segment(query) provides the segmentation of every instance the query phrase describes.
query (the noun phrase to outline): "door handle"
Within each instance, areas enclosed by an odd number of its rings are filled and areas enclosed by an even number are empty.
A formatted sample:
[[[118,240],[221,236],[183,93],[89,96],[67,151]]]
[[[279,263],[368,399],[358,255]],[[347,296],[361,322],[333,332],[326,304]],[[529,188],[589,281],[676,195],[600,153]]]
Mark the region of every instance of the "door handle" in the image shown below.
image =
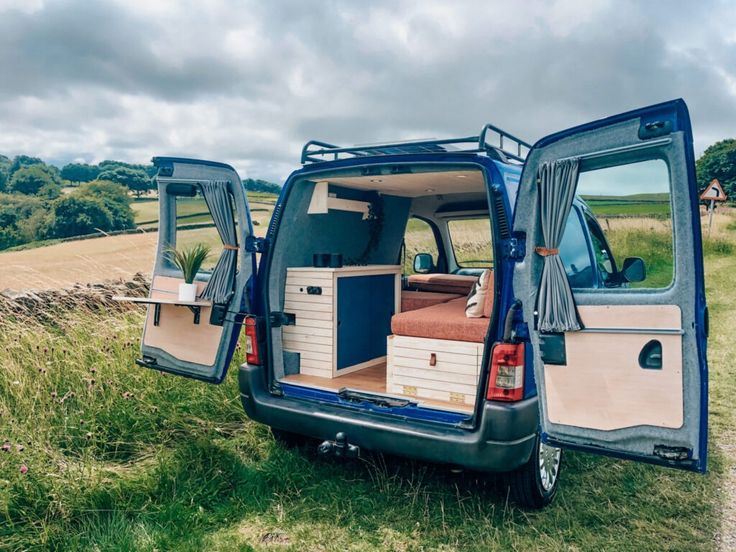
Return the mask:
[[[645,344],[640,353],[638,359],[640,367],[644,369],[662,369],[662,346],[660,340],[651,340]]]

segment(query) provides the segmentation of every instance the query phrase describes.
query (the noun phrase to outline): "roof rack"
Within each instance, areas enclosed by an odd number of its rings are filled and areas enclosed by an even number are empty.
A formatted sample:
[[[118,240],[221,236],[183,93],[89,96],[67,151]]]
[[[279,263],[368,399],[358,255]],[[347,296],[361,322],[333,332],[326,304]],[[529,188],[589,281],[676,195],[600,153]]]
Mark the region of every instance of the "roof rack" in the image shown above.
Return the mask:
[[[328,143],[315,140],[311,140],[305,144],[302,150],[301,159],[301,164],[316,163],[351,158],[384,155],[393,155],[427,153],[458,152],[471,153],[484,153],[503,162],[511,160],[522,163],[532,146],[528,143],[491,124],[486,124],[482,129],[479,135],[459,138],[419,140],[380,144],[343,147]],[[489,143],[490,136],[495,136],[497,143]]]

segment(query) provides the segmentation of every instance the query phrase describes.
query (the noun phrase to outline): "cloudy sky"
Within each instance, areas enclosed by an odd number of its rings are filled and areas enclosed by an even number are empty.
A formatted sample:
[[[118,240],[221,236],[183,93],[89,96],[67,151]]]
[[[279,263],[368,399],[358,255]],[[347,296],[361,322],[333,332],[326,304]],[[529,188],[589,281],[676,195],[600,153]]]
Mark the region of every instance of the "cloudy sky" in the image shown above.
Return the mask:
[[[693,120],[698,154],[713,141],[736,135],[736,5],[728,1],[530,1],[526,2],[466,1],[246,1],[206,0],[178,1],[0,0],[0,153],[36,155],[60,165],[72,160],[93,162],[108,158],[145,163],[152,155],[175,154],[232,162],[244,175],[280,181],[297,165],[301,145],[311,137],[343,144],[474,134],[486,120],[532,141],[548,133],[614,113],[677,97],[686,98]]]

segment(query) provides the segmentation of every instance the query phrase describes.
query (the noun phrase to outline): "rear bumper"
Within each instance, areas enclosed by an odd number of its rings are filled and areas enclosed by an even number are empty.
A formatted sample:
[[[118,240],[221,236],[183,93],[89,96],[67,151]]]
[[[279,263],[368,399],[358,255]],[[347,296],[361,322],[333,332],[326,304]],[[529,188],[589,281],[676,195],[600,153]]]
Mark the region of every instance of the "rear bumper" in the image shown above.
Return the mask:
[[[397,420],[384,415],[368,412],[356,412],[335,405],[272,395],[265,388],[262,367],[242,365],[239,372],[239,384],[243,406],[249,417],[268,426],[320,439],[334,439],[338,432],[345,432],[349,442],[362,448],[427,461],[461,466],[479,471],[509,471],[526,462],[530,457],[538,427],[537,397],[510,404],[486,402],[479,426],[474,432],[456,427],[405,419]]]

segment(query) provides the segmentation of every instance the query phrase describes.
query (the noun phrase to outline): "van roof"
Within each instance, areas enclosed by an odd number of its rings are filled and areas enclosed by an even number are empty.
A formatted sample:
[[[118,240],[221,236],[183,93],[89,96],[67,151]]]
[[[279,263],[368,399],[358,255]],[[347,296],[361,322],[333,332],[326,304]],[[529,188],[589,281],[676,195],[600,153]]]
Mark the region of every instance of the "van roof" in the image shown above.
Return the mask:
[[[402,155],[428,153],[483,153],[504,164],[514,164],[522,163],[532,146],[528,143],[491,124],[486,124],[478,135],[458,138],[418,140],[344,147],[312,139],[302,147],[301,163],[304,165],[355,158],[362,158],[389,155]]]

